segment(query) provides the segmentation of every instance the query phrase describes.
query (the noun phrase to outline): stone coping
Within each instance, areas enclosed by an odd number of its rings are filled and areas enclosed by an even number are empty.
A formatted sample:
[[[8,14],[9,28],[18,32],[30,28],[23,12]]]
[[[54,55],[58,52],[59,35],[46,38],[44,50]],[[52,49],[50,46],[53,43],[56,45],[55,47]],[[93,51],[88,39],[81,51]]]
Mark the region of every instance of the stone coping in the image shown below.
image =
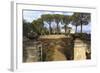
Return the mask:
[[[68,35],[42,35],[38,38],[43,39],[55,39],[66,38],[70,38],[70,36]]]

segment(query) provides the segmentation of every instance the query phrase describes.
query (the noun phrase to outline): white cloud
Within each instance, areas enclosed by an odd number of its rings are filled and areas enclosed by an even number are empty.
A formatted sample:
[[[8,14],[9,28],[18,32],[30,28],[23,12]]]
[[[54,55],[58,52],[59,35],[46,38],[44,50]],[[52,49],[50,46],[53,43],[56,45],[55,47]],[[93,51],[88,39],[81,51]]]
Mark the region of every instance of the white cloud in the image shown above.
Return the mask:
[[[39,19],[42,13],[41,11],[32,11],[26,10],[28,11],[23,11],[23,17],[26,21],[31,22],[34,20],[38,19],[38,17]]]
[[[74,14],[73,12],[63,12],[64,15],[69,15],[70,16]]]

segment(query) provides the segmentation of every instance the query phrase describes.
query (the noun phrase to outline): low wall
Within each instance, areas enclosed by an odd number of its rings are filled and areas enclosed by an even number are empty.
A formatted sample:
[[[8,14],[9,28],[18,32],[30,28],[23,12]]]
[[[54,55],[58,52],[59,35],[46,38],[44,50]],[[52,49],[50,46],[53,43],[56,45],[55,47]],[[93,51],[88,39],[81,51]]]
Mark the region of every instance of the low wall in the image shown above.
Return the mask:
[[[69,34],[68,36],[64,35],[43,35],[38,38],[43,39],[53,39],[66,38],[70,38]]]

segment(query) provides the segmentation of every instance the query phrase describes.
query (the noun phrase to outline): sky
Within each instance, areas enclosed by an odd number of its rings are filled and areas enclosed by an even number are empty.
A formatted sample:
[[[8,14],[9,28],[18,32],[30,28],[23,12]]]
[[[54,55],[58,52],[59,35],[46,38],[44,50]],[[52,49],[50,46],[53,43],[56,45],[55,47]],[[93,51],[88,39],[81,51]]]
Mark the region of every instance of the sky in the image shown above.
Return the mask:
[[[52,11],[36,11],[28,10],[24,10],[23,13],[23,17],[26,21],[31,22],[34,20],[35,20],[41,17],[42,14],[59,14],[70,15],[74,14],[71,12],[65,12],[67,13],[63,12],[58,12],[54,11],[56,12]]]
[[[27,20],[26,21],[31,23],[32,21],[37,19],[41,17],[42,14],[57,14],[70,15],[70,16],[73,15],[73,12],[64,12],[50,11],[38,11],[28,10],[24,10],[23,13],[23,19]],[[83,24],[83,32],[85,32],[90,33],[91,31],[91,23],[89,23],[89,24],[84,26]],[[73,26],[70,24],[67,26],[72,27],[73,30],[75,30],[75,26]],[[52,27],[56,26],[56,23],[54,22],[52,22],[53,26]],[[80,26],[78,26],[78,30],[76,31],[80,32]],[[64,26],[59,23],[60,27],[62,27]],[[46,27],[49,27],[47,23]]]

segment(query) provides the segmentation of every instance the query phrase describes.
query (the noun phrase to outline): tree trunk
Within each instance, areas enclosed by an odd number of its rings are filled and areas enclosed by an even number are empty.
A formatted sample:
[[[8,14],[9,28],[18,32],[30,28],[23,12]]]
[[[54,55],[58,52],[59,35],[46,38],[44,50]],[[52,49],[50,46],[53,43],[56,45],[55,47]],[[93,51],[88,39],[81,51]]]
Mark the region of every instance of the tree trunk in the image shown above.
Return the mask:
[[[65,33],[66,35],[67,26],[65,24]]]
[[[57,34],[59,34],[59,23],[57,23]]]
[[[49,34],[53,33],[52,32],[51,23],[49,23]]]
[[[81,34],[82,32],[82,22],[81,24]]]
[[[77,33],[77,26],[76,24],[76,28],[75,32]]]
[[[83,23],[81,19],[81,32],[82,34],[82,27]],[[83,17],[81,14],[81,18]]]

